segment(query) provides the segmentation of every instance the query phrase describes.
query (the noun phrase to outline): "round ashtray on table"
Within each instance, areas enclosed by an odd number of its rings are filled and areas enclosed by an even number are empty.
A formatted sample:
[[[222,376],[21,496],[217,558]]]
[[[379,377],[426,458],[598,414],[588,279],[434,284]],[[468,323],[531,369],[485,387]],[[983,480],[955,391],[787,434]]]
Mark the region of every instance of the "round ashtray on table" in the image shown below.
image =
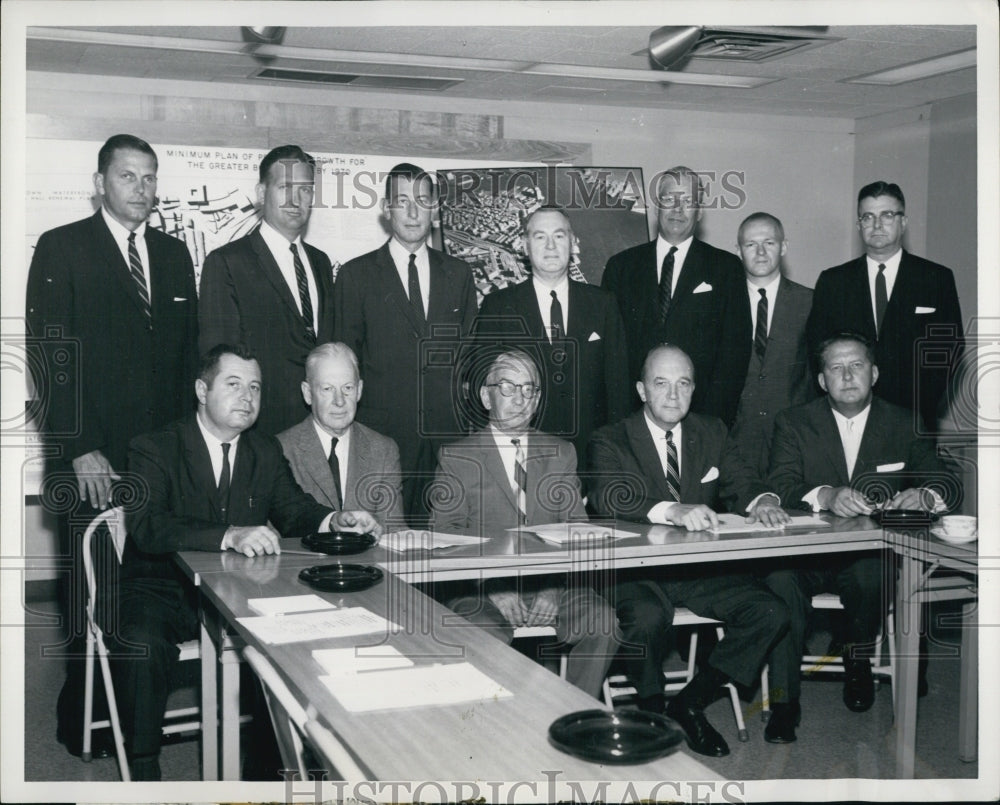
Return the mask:
[[[355,564],[336,563],[328,565],[318,565],[304,569],[299,574],[299,579],[317,590],[329,592],[355,592],[367,589],[381,581],[384,575],[382,570],[376,566]]]
[[[549,741],[560,750],[576,757],[593,762],[615,764],[638,764],[673,753],[685,739],[685,734],[675,721],[662,715],[636,710],[613,711],[595,709],[571,713],[556,720],[549,726]]]
[[[368,549],[377,543],[378,539],[374,534],[340,531],[312,533],[302,538],[302,545],[309,550],[332,555],[347,555],[360,553]]]

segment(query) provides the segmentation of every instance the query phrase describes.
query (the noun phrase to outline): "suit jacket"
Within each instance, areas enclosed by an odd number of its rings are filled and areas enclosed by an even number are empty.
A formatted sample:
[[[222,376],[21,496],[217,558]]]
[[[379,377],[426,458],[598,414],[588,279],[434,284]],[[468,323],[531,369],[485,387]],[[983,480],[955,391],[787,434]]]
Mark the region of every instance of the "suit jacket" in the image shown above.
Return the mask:
[[[224,534],[229,525],[250,526],[271,523],[283,537],[301,537],[316,530],[331,510],[315,501],[298,486],[275,438],[249,429],[240,436],[232,472],[227,519],[223,519],[218,504],[217,487],[207,446],[196,421],[195,413],[158,431],[134,438],[130,446],[129,463],[131,473],[146,486],[137,510],[127,513],[128,537],[123,555],[122,579],[184,579],[170,556],[180,550],[219,551]]]
[[[362,509],[371,512],[384,526],[388,520],[402,526],[403,516],[400,463],[398,448],[393,440],[381,435],[356,421],[351,427],[346,484],[342,509],[347,510]],[[310,415],[304,421],[281,433],[277,436],[297,482],[308,493],[322,505],[337,508],[333,475]]]
[[[591,502],[600,516],[648,522],[648,514],[655,505],[667,499],[669,494],[661,462],[645,420],[644,412],[640,410],[624,420],[595,431],[591,442],[589,484]],[[687,504],[704,504],[715,509],[719,490],[719,473],[726,434],[725,425],[716,418],[690,413],[683,419],[681,455],[680,502]]]
[[[935,454],[933,440],[914,435],[912,416],[908,411],[877,398],[873,399],[853,473],[848,477],[846,460],[838,428],[827,397],[823,397],[780,413],[776,419],[768,484],[781,498],[785,508],[810,508],[801,498],[817,486],[828,485],[833,487],[850,486],[877,501],[889,499],[898,491],[936,481],[946,493],[957,488],[955,482]],[[955,494],[942,494],[949,509],[955,505]]]
[[[434,529],[447,532],[481,533],[484,528],[495,530],[518,526],[517,500],[490,429],[488,427],[462,440],[441,448],[432,504],[432,524]],[[525,470],[527,479],[526,502],[527,525],[588,519],[581,498],[575,450],[569,442],[533,430],[528,437]]]
[[[468,334],[476,314],[476,296],[471,271],[466,263],[429,248],[430,281],[428,314],[424,323],[415,316],[390,254],[387,242],[379,249],[349,261],[340,269],[333,293],[335,316],[335,339],[349,345],[358,355],[365,390],[358,409],[358,420],[397,441],[403,472],[415,470],[421,440],[453,439],[465,433],[457,416],[456,361],[462,339]]]
[[[658,301],[658,272],[655,240],[620,252],[608,259],[601,285],[616,295],[625,327],[630,381],[639,381],[645,356],[652,347],[663,342],[675,344],[688,354],[694,364],[696,385],[691,405],[693,411],[721,418],[729,426],[735,417],[750,354],[750,344],[742,336],[739,311],[745,301],[744,274],[737,256],[693,239],[675,288],[666,323],[660,324]]]
[[[317,344],[333,340],[332,268],[327,254],[304,243],[318,293],[318,327],[315,340],[309,335],[292,293],[258,228],[246,236],[216,249],[206,258],[200,283],[200,348],[203,353],[219,343],[243,343],[256,353],[261,367],[263,384],[260,414],[255,427],[258,431],[273,435],[297,423],[308,411],[301,396],[300,385],[305,376],[305,357]]]
[[[752,350],[735,422],[730,432],[722,475],[722,497],[733,511],[742,511],[749,502],[760,493],[767,491],[765,482],[768,472],[770,443],[773,432],[775,415],[782,410],[808,401],[815,396],[814,381],[810,373],[806,337],[806,323],[812,303],[813,290],[781,277],[774,300],[774,309],[763,362]],[[752,344],[753,331],[750,307],[754,304],[745,293],[741,317],[742,336]]]
[[[631,393],[628,381],[624,329],[614,296],[595,286],[570,280],[568,292],[568,313],[565,337],[550,344],[531,279],[487,295],[475,324],[476,342],[501,343],[526,350],[536,361],[542,376],[543,393],[538,416],[538,430],[571,440],[579,456],[584,456],[591,434],[596,428],[617,420],[629,413]]]
[[[822,272],[817,280],[807,332],[810,350],[813,354],[819,343],[837,330],[853,330],[863,333],[874,343],[879,376],[873,392],[886,401],[918,412],[930,433],[936,431],[936,423],[953,368],[957,365],[964,348],[963,325],[954,277],[950,269],[904,251],[885,314],[881,336],[877,338],[865,255]]]
[[[193,409],[197,358],[197,296],[192,260],[183,242],[147,226],[145,236],[149,262],[151,317],[147,318],[128,266],[99,210],[92,217],[42,233],[37,243],[28,274],[26,301],[29,335],[38,340],[31,346],[46,372],[35,379],[40,393],[41,423],[51,443],[60,448],[62,462],[100,448],[115,470],[124,470],[130,438],[161,426]]]

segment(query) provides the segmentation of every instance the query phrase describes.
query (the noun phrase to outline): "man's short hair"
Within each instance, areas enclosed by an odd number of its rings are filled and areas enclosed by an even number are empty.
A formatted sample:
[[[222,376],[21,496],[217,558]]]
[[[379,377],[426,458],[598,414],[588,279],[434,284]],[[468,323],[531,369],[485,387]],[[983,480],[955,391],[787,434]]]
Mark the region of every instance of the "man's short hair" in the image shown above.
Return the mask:
[[[298,145],[288,144],[274,148],[264,156],[259,166],[259,182],[265,185],[268,180],[270,169],[275,163],[284,162],[301,162],[309,165],[315,171],[316,164],[314,157],[307,153]]]
[[[525,217],[523,224],[523,230],[526,234],[528,228],[529,222],[538,214],[549,212],[556,212],[562,215],[567,222],[572,233],[572,223],[569,216],[563,207],[553,204],[547,204],[535,209]]]
[[[687,360],[691,367],[692,377],[692,381],[697,380],[694,376],[695,371],[693,362],[688,354],[680,347],[674,344],[666,342],[663,342],[651,348],[647,353],[643,363],[640,375],[640,381],[645,383],[648,369],[654,353],[664,349],[668,349],[676,351],[683,355]]]
[[[400,163],[391,168],[386,176],[385,187],[385,198],[391,201],[393,192],[392,187],[393,181],[398,178],[402,178],[407,179],[414,183],[423,178],[427,178],[431,186],[433,196],[437,197],[437,187],[432,175],[415,164],[409,163]]]
[[[864,349],[866,356],[870,363],[875,364],[875,358],[874,347],[870,339],[858,331],[844,330],[835,333],[824,339],[818,346],[815,353],[815,363],[822,371],[825,367],[825,353],[834,343],[848,341],[860,344]]]
[[[155,152],[148,142],[134,135],[121,133],[112,136],[104,143],[99,151],[97,172],[105,177],[116,151],[125,149],[138,151],[152,157],[158,171],[158,159]]]
[[[888,196],[897,200],[905,213],[905,199],[903,193],[898,185],[894,183],[890,183],[881,180],[868,184],[861,188],[858,195],[858,206],[865,198],[876,198],[880,196]]]
[[[676,183],[680,184],[685,179],[691,180],[695,191],[694,202],[700,206],[704,192],[704,187],[701,178],[697,172],[687,166],[679,165],[670,168],[660,173],[656,177],[656,181],[654,187],[653,199],[658,199],[659,195],[659,187],[662,181],[668,176],[672,178]]]
[[[779,240],[784,241],[785,237],[782,222],[775,216],[766,212],[754,212],[745,218],[738,228],[737,242],[741,241],[743,229],[752,223],[763,222],[771,224],[775,229],[778,235]]]
[[[255,353],[247,346],[243,344],[232,344],[220,343],[208,350],[202,357],[199,365],[198,376],[207,386],[211,387],[214,380],[220,371],[219,366],[221,359],[224,355],[231,354],[245,361],[259,361]]]
[[[536,385],[540,384],[540,372],[536,363],[528,353],[522,350],[516,349],[507,349],[496,354],[483,381],[483,385],[493,382],[496,378],[496,374],[502,365],[519,362],[529,367],[530,372]]]
[[[351,363],[356,377],[360,379],[359,363],[356,354],[347,344],[340,342],[327,342],[316,347],[308,354],[305,364],[305,375],[307,381],[311,380],[317,363],[325,358],[345,358]]]

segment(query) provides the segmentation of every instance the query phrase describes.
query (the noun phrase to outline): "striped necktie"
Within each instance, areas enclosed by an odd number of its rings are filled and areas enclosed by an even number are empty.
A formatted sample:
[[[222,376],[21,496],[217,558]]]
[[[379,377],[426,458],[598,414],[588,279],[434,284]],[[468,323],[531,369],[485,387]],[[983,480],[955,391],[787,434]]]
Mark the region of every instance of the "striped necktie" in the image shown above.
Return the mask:
[[[309,336],[315,341],[316,335],[313,318],[313,310],[304,266],[299,255],[296,244],[292,243],[289,248],[293,256],[294,267],[300,300],[302,317]]]
[[[137,287],[137,291],[140,297],[145,315],[147,319],[151,318],[151,312],[150,299],[143,269],[143,265],[135,242],[135,232],[131,232],[128,237],[128,252],[130,273]]]
[[[888,303],[887,285],[884,273],[886,268],[885,264],[881,263],[878,266],[878,272],[875,282],[876,333],[876,338],[881,335],[883,321]]]
[[[670,250],[664,258],[661,270],[658,299],[661,324],[665,322],[667,318],[672,299],[672,292],[674,261],[674,255],[677,250],[677,246],[671,246]]]
[[[672,431],[666,432],[666,446],[667,468],[665,477],[669,493],[669,499],[674,502],[680,502],[681,498],[679,492],[680,485],[678,456],[675,444],[673,438]]]
[[[340,469],[339,461],[336,452],[336,448],[339,441],[338,437],[331,437],[331,449],[328,457],[328,461],[334,481],[334,489],[336,500],[336,509],[343,509],[343,495],[341,486]]]
[[[227,442],[221,444],[223,454],[223,458],[218,487],[218,493],[219,507],[224,521],[228,522],[227,516],[231,479],[231,470],[229,456],[231,444]]]
[[[519,438],[515,438],[510,441],[516,448],[514,469],[515,489],[517,500],[519,526],[527,524],[526,501],[526,490],[527,482],[526,478],[525,461],[526,461],[524,449]]]
[[[768,313],[768,300],[765,288],[759,288],[758,292],[760,296],[757,306],[756,323],[754,337],[754,351],[760,360],[763,361],[767,345],[768,329],[767,325]]]

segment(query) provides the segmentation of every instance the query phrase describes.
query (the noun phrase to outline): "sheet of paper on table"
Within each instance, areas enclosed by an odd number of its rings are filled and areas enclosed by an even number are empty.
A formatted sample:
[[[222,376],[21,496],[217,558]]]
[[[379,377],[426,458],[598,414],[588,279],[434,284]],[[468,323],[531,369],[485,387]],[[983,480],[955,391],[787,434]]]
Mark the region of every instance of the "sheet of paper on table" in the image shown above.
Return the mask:
[[[328,649],[317,649],[312,652],[313,657],[327,674],[338,676],[352,675],[359,673],[413,666],[413,662],[393,647],[384,645]]]
[[[331,609],[335,609],[336,605],[315,594],[298,595],[248,599],[248,603],[251,609],[261,615],[275,615]]]
[[[570,523],[556,523],[528,526],[521,529],[535,534],[544,541],[562,545],[570,542],[598,540],[618,539],[641,536],[637,533],[586,522],[572,522]],[[518,529],[506,529],[512,531]]]
[[[791,522],[782,527],[775,528],[759,523],[746,523],[744,515],[736,513],[718,513],[719,527],[710,529],[713,533],[724,534],[769,531],[779,531],[789,527],[829,527],[830,523],[818,515],[801,515],[791,516]]]
[[[456,663],[338,676],[321,676],[320,679],[346,709],[352,712],[407,708],[431,705],[445,705],[472,701],[485,702],[500,698],[512,696],[511,692],[469,663]]]
[[[261,641],[273,645],[352,636],[375,633],[400,631],[399,626],[362,607],[348,607],[300,614],[278,615],[236,618],[237,622],[249,630]]]
[[[486,538],[466,535],[452,534],[440,532],[412,530],[405,530],[383,534],[380,539],[379,544],[389,550],[397,552],[419,549],[433,549],[457,546],[478,545],[484,542]]]

